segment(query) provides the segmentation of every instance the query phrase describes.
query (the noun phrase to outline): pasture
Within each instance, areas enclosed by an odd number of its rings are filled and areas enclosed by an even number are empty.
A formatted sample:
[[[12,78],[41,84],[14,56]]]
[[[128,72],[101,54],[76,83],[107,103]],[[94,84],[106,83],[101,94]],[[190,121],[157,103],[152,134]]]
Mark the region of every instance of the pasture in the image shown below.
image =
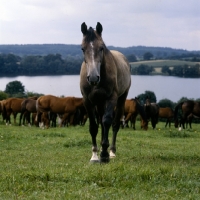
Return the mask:
[[[132,62],[130,63],[131,67],[137,67],[142,64],[152,66],[156,68],[162,67],[165,66],[169,66],[173,67],[176,66],[189,65],[194,66],[192,65],[200,64],[200,62],[182,61],[184,60],[150,60],[148,61],[144,61]]]
[[[136,125],[136,130],[129,128],[120,129],[118,133],[116,158],[110,160],[109,164],[92,164],[89,162],[91,155],[91,139],[88,129],[88,122],[83,126],[42,129],[35,127],[7,126],[0,122],[0,157],[1,161],[0,170],[0,195],[1,199],[50,199],[54,200],[67,199],[155,199],[200,199],[200,150],[199,146],[200,138],[200,124],[193,124],[193,129],[187,129],[180,131],[174,128],[174,124],[169,128],[164,128],[165,123],[159,122],[154,131],[149,125],[149,131],[140,130],[140,124],[137,120]],[[100,140],[100,133],[97,137],[98,145]]]

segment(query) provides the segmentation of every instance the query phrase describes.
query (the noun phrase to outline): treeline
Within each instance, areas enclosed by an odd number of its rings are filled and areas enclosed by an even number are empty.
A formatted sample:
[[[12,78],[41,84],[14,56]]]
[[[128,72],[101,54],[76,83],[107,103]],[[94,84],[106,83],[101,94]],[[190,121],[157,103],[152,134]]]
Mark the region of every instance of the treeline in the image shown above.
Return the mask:
[[[60,54],[51,54],[44,56],[38,55],[40,56],[35,56],[33,55],[21,57],[13,54],[0,54],[0,76],[15,76],[24,75],[28,76],[30,75],[34,76],[39,75],[66,75],[79,74],[82,61],[82,58],[78,57],[67,56],[64,60]]]
[[[190,78],[196,78],[200,77],[200,65],[198,64],[193,65],[193,66],[184,64],[186,65],[180,66],[182,65],[178,66],[171,67],[167,66],[163,66],[161,71],[163,75],[174,76]],[[137,67],[133,67],[131,70],[131,74],[136,75],[150,75],[154,73],[155,72],[155,68],[151,66],[143,64],[142,64]]]
[[[0,45],[0,76],[15,76],[24,75],[28,76],[30,75],[34,76],[39,75],[66,75],[79,74],[82,61],[83,57],[80,45],[49,44],[44,44],[42,45]],[[195,61],[196,62],[200,60],[200,51],[189,51],[180,49],[176,49],[159,47],[149,47],[141,46],[124,48],[118,47],[109,46],[108,48],[120,51],[125,55],[130,62],[136,62],[140,60],[168,59],[175,59]],[[171,66],[166,66],[162,68],[162,73],[166,75],[184,77],[200,77],[200,72],[199,65],[189,66],[185,65],[183,66],[178,66],[171,68]],[[132,69],[132,74],[143,75],[150,75],[154,73],[154,68],[151,66],[145,65],[141,65]]]
[[[0,54],[0,76],[18,76],[23,75],[28,76],[51,75],[74,75],[80,73],[81,64],[84,58],[77,56],[68,56],[64,58],[59,54],[49,54],[44,56],[38,55],[31,55],[22,57],[12,54]],[[162,68],[162,74],[172,76],[184,77],[188,77],[193,78],[200,77],[200,64],[196,64],[192,66],[191,65],[175,66],[174,67],[164,66]],[[142,64],[137,67],[132,67],[131,72],[132,75],[150,75],[154,73],[155,68],[148,65]]]
[[[0,45],[0,53],[9,54],[11,53],[22,57],[26,55],[42,55],[42,56],[50,54],[60,54],[64,59],[68,56],[82,56],[81,46],[79,45],[56,44],[28,44],[26,45]],[[154,56],[155,58],[160,59],[164,59],[183,55],[194,54],[200,54],[200,51],[189,51],[181,49],[176,49],[165,47],[153,47],[139,46],[135,46],[124,48],[120,47],[108,46],[108,49],[118,50],[127,56],[133,54],[137,57],[140,58],[147,52],[151,52]]]

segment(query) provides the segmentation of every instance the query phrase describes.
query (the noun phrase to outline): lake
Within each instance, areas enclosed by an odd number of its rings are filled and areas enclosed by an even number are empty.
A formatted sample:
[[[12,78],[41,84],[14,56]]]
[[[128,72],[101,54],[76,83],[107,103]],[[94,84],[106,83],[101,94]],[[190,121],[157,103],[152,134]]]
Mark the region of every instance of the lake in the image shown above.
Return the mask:
[[[177,102],[180,98],[184,97],[191,98],[195,99],[200,98],[200,78],[182,78],[167,76],[143,76],[131,75],[132,82],[131,87],[129,93],[128,98],[133,98],[138,95],[143,93],[148,90],[154,92],[158,101],[165,98],[169,99],[174,102]],[[4,77],[0,78],[0,90],[4,91],[8,83],[15,80],[21,81],[25,87],[25,91],[45,94],[51,94],[57,96],[62,96],[60,95],[69,96],[73,96],[80,97],[82,96],[80,92],[79,82],[80,76],[78,75],[65,75],[63,76],[28,76],[8,77]]]

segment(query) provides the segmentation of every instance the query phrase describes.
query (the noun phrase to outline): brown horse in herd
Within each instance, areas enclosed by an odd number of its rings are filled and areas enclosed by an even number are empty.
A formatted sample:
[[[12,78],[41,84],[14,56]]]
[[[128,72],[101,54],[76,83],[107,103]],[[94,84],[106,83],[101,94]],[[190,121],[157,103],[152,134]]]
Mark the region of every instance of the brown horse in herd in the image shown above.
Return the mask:
[[[188,101],[180,102],[175,108],[174,116],[175,120],[175,125],[177,128],[179,123],[179,129],[181,129],[181,125],[185,130],[185,124],[187,121],[192,119],[192,117],[200,118],[200,102],[195,101],[191,100],[186,100]],[[180,121],[179,118],[179,109],[180,111]]]
[[[77,109],[78,108],[82,106],[83,106],[83,98],[71,97],[66,97],[62,98],[51,95],[45,95],[40,97],[39,97],[36,102],[37,116],[36,121],[41,122],[41,116],[43,112],[51,112],[56,113],[62,116],[62,118],[60,126],[62,126],[66,120],[68,120],[71,115],[71,119],[70,124],[72,124],[74,115]]]
[[[125,118],[124,126],[126,126],[127,125],[129,120],[130,120],[133,126],[134,131],[135,129],[135,124],[137,115],[139,114],[141,118],[141,127],[145,130],[149,129],[148,128],[148,122],[146,116],[146,114],[144,110],[144,107],[140,105],[139,100],[135,98],[136,99],[127,99],[125,103],[125,108],[124,112]]]
[[[10,123],[11,124],[10,116],[13,112],[14,120],[14,124],[16,124],[16,118],[18,113],[21,113],[21,104],[24,99],[18,98],[9,98],[7,99],[2,101],[2,114],[4,119],[6,120],[6,124]]]
[[[166,119],[166,123],[165,126],[166,128],[168,124],[169,126],[170,128],[171,126],[171,122],[174,118],[174,110],[173,112],[172,108],[168,107],[162,108],[161,106],[159,109],[159,118],[165,118]]]
[[[120,52],[114,51],[110,51],[106,46],[102,38],[102,33],[103,29],[102,25],[98,21],[95,31],[91,26],[88,30],[86,23],[82,23],[81,28],[82,34],[83,32],[82,48],[84,59],[81,67],[80,78],[80,86],[81,92],[83,96],[84,102],[85,107],[87,111],[89,120],[89,129],[92,141],[92,153],[91,162],[99,162],[99,159],[97,154],[98,150],[97,146],[96,137],[98,133],[98,124],[97,120],[95,116],[95,109],[97,108],[98,115],[100,120],[101,130],[101,145],[100,162],[105,162],[109,162],[110,157],[115,157],[116,147],[116,139],[118,131],[120,127],[120,120],[124,113],[124,106],[126,98],[128,94],[131,83],[131,78],[130,67],[129,63],[125,57]],[[108,139],[109,131],[112,124],[113,136],[111,146]],[[109,156],[108,149],[109,145],[110,147],[110,154]]]

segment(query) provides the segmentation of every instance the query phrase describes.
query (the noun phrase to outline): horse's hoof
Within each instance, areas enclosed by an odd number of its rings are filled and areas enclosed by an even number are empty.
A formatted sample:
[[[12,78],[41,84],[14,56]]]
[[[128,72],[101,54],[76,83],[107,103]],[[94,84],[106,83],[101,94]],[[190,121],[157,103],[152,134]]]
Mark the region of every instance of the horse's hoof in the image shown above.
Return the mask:
[[[90,163],[94,164],[92,163],[96,164],[94,163],[100,163],[100,161],[98,160],[90,160]]]
[[[109,157],[101,157],[100,159],[100,163],[109,163],[110,159]]]
[[[116,156],[114,152],[112,151],[110,151],[110,158],[115,158]]]

